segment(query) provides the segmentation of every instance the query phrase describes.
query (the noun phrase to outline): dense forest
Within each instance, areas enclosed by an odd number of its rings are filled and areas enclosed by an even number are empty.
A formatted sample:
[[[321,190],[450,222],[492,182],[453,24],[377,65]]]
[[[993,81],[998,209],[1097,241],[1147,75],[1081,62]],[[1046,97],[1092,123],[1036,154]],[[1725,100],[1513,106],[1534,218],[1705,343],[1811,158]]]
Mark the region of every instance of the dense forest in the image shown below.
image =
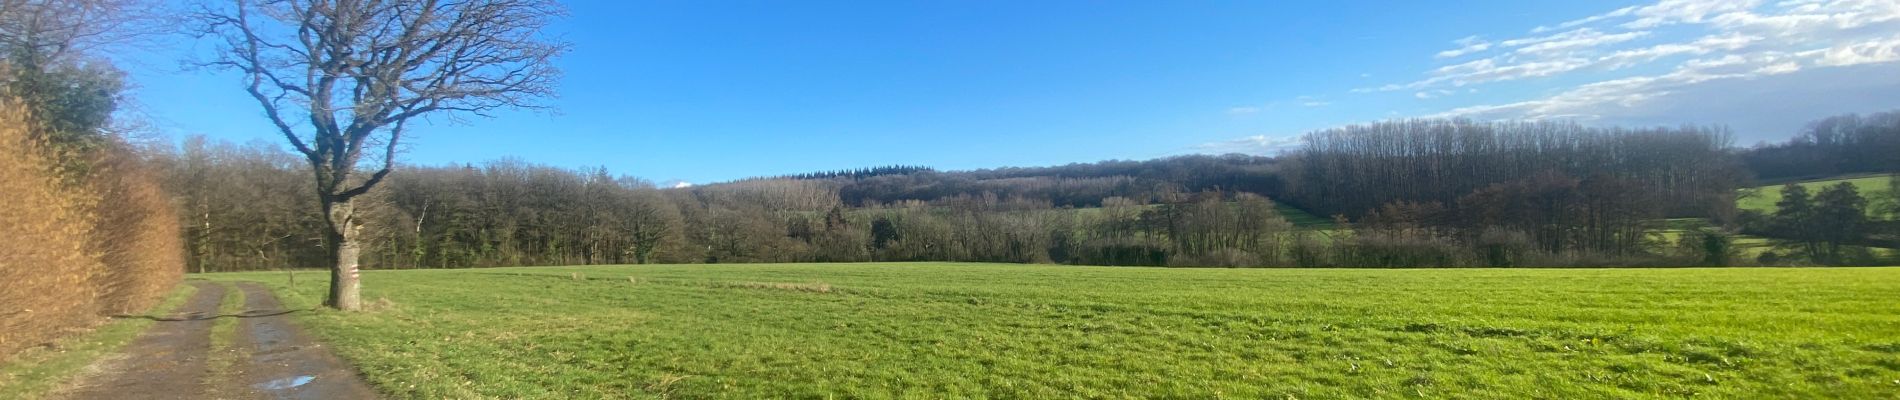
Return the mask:
[[[1778,181],[1856,173],[1875,173],[1900,171],[1900,132],[1900,111],[1890,111],[1864,116],[1851,114],[1832,117],[1813,122],[1795,137],[1783,143],[1763,144],[1742,153],[1742,158],[1759,179],[1766,181]]]
[[[1414,120],[1350,126],[1308,134],[1290,173],[1295,188],[1286,198],[1302,208],[1324,215],[1344,214],[1355,217],[1396,201],[1457,205],[1457,201],[1487,188],[1541,178],[1545,180],[1584,179],[1595,188],[1617,191],[1617,199],[1637,203],[1667,204],[1669,209],[1624,211],[1640,212],[1633,217],[1655,217],[1661,211],[1673,216],[1707,216],[1728,214],[1735,188],[1747,179],[1729,151],[1730,134],[1717,128],[1688,127],[1676,129],[1627,130],[1590,128],[1568,122],[1479,123],[1456,120]]]
[[[1110,161],[1049,167],[954,171],[898,166],[756,178],[684,188],[657,188],[652,182],[599,169],[571,170],[514,160],[404,168],[365,199],[365,265],[375,268],[437,268],[560,264],[939,260],[1114,265],[1229,266],[1498,266],[1739,264],[1765,262],[1731,255],[1738,233],[1775,237],[1788,244],[1765,260],[1772,263],[1855,263],[1852,255],[1824,250],[1846,245],[1877,245],[1891,224],[1863,220],[1853,237],[1820,238],[1791,227],[1816,226],[1803,215],[1751,215],[1736,210],[1736,195],[1760,176],[1790,176],[1771,161],[1790,154],[1847,162],[1818,174],[1894,171],[1875,161],[1900,151],[1869,151],[1900,136],[1900,120],[1887,113],[1870,117],[1844,116],[1820,120],[1788,142],[1738,149],[1721,127],[1632,129],[1598,128],[1563,122],[1394,121],[1308,133],[1303,148],[1281,156],[1191,155],[1144,161]],[[155,149],[178,205],[193,271],[322,266],[324,252],[317,209],[299,159],[268,144],[237,145],[193,138],[172,149]],[[1710,226],[1673,237],[1660,234],[1671,217],[1707,219]],[[1856,193],[1846,206],[1880,209],[1887,193]]]

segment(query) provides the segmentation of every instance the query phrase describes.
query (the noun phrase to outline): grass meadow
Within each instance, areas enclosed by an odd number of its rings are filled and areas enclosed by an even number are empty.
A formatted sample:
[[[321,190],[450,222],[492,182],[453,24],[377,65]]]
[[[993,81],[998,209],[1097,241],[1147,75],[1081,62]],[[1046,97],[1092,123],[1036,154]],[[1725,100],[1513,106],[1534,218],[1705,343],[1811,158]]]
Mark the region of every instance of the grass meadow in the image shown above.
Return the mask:
[[[1892,189],[1889,178],[1884,175],[1870,176],[1822,179],[1799,182],[1811,195],[1815,194],[1829,186],[1843,182],[1853,183],[1863,197],[1875,197]],[[1749,189],[1737,203],[1738,208],[1745,210],[1753,210],[1771,214],[1778,208],[1776,204],[1781,200],[1781,191],[1783,184],[1761,186]],[[1880,218],[1881,216],[1875,208],[1869,207],[1869,217]]]
[[[1582,398],[1626,397],[1881,398],[1900,391],[1900,268],[1776,269],[1456,269],[1434,270],[1183,269],[934,263],[871,263],[557,267],[366,272],[365,293],[375,311],[351,314],[317,311],[299,314],[299,321],[359,367],[371,382],[393,398],[970,398],[1318,398],[1369,397]],[[293,308],[317,306],[326,283],[322,272],[300,272],[291,288],[284,272],[195,275],[193,279],[254,280],[273,285]]]

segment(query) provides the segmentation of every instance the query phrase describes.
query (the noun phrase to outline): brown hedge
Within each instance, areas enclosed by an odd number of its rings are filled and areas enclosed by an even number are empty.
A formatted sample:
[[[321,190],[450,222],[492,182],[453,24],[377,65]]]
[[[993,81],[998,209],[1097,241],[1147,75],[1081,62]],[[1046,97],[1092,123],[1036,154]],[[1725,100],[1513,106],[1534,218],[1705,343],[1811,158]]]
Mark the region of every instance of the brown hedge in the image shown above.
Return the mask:
[[[148,308],[181,280],[184,264],[173,208],[143,162],[122,146],[109,146],[92,154],[59,154],[40,140],[31,117],[16,103],[0,100],[0,210],[0,363],[22,350],[87,330],[107,316],[140,312]],[[61,161],[84,160],[84,174],[63,168]]]

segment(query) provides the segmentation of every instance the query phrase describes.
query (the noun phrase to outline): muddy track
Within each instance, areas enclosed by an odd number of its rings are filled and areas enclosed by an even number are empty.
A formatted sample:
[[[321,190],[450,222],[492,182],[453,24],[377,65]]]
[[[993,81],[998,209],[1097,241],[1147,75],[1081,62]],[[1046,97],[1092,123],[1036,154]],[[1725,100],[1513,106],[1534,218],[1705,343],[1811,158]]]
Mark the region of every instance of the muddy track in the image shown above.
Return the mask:
[[[224,286],[206,282],[188,282],[197,288],[196,293],[168,316],[155,318],[156,322],[148,330],[119,352],[94,365],[89,373],[54,398],[77,399],[164,399],[185,398],[176,395],[183,393],[206,393],[205,377],[210,351],[210,329],[218,315],[220,304],[225,294]]]
[[[242,311],[231,315],[219,315],[220,304],[226,295],[227,285],[200,281],[189,282],[199,290],[169,316],[153,318],[158,322],[120,352],[101,361],[52,398],[61,399],[373,399],[379,396],[353,369],[296,327],[291,319],[295,313],[308,310],[287,310],[264,286],[249,282],[235,283],[244,296]],[[217,319],[234,318],[237,322],[225,354],[216,356],[225,363],[212,362],[212,327]],[[223,365],[223,371],[211,371],[214,365]]]
[[[373,399],[377,395],[350,366],[331,353],[327,347],[313,340],[292,324],[290,312],[262,285],[252,282],[243,282],[236,285],[245,295],[244,315],[251,316],[242,320],[236,332],[240,339],[239,352],[249,355],[248,360],[240,361],[238,377],[245,385],[247,398],[282,399]]]

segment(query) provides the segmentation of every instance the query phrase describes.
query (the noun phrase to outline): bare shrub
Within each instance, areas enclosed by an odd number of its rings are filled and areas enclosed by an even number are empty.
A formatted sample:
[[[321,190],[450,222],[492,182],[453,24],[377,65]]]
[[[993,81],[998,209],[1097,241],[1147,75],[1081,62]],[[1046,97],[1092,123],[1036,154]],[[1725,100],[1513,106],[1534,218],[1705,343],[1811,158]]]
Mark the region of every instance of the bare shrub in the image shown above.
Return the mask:
[[[1295,267],[1321,267],[1330,265],[1328,245],[1313,235],[1303,232],[1296,232],[1288,251],[1288,257]]]
[[[108,147],[97,163],[100,167],[89,183],[98,198],[93,240],[105,269],[93,277],[103,312],[111,314],[133,313],[149,308],[180,280],[184,271],[185,259],[177,215],[153,173],[138,157],[120,146]]]
[[[1200,254],[1189,254],[1177,255],[1169,259],[1169,265],[1179,267],[1247,267],[1262,266],[1261,257],[1246,251],[1230,248],[1220,248]]]
[[[89,239],[93,233],[92,199],[77,186],[61,180],[55,160],[31,133],[32,123],[23,108],[15,102],[0,103],[0,193],[5,193],[9,201],[0,210],[0,264],[0,361],[27,347],[44,343],[70,330],[84,328],[97,318],[96,289],[91,284],[95,272],[102,270],[101,262]]]
[[[0,361],[29,346],[39,345],[93,325],[105,315],[135,313],[150,307],[177,283],[183,274],[184,258],[174,212],[165,193],[133,154],[114,143],[82,153],[57,153],[36,130],[42,129],[16,101],[0,101],[0,191],[10,200],[0,212],[0,282]],[[88,160],[88,176],[61,173],[62,160]]]
[[[1495,267],[1520,266],[1525,265],[1527,258],[1536,253],[1535,245],[1531,237],[1521,231],[1500,227],[1486,227],[1476,240],[1476,249],[1488,266]]]
[[[1460,247],[1449,239],[1420,232],[1372,232],[1356,233],[1352,238],[1334,246],[1340,266],[1349,267],[1377,267],[1400,268],[1436,267],[1459,267],[1465,258]]]

